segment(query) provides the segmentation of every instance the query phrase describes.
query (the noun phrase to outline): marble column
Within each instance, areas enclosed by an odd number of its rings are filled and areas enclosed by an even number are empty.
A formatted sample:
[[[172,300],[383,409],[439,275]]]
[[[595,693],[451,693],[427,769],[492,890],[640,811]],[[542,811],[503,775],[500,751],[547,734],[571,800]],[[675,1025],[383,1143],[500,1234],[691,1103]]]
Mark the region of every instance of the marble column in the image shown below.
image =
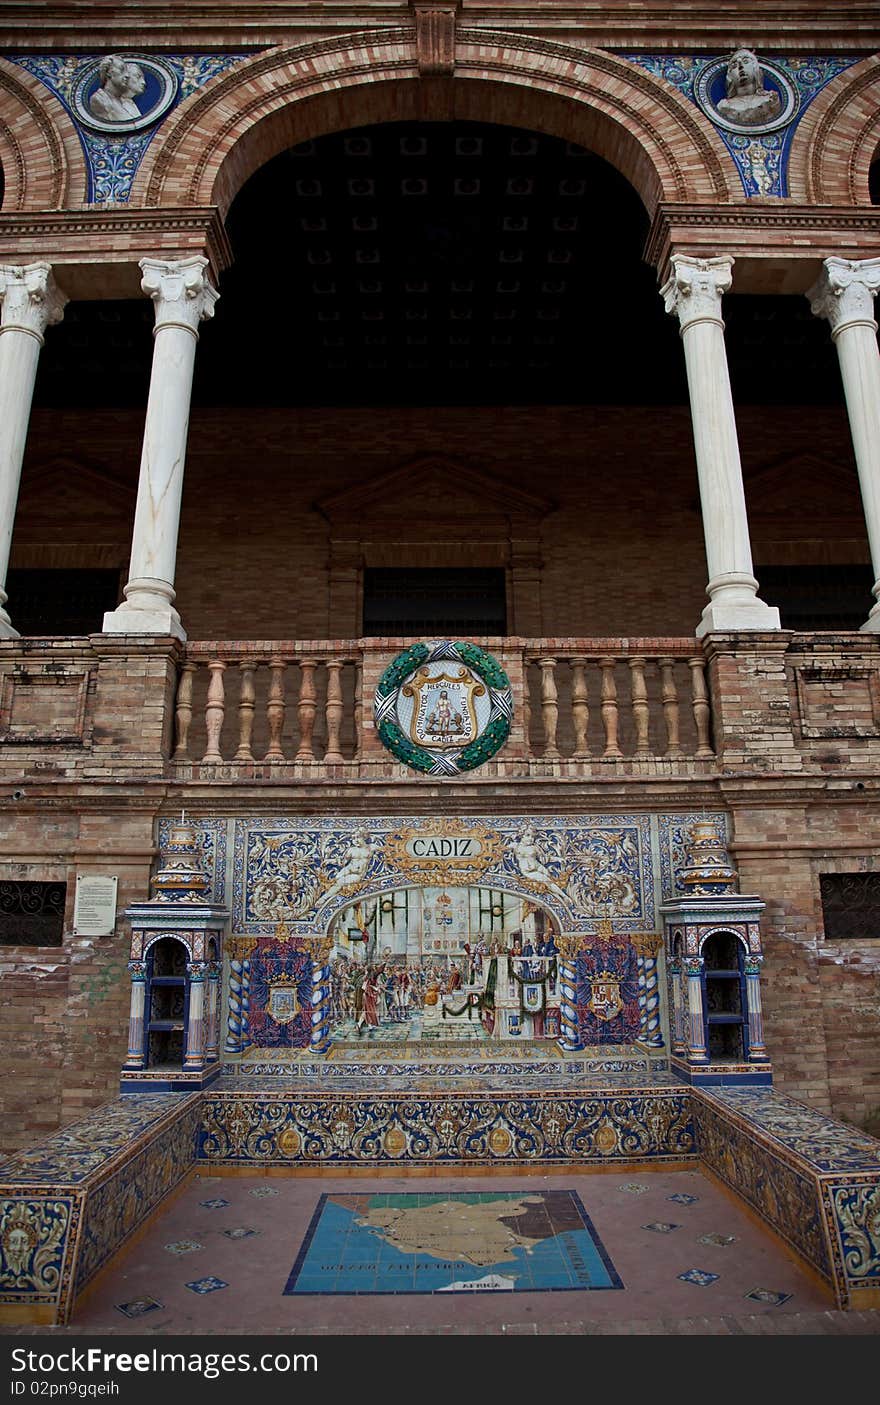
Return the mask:
[[[169,634],[184,640],[186,636],[174,605],[174,578],[193,371],[199,323],[211,317],[218,295],[206,276],[207,258],[200,256],[171,262],[154,259],[141,259],[142,290],[152,298],[155,308],[154,351],[140,469],[129,576],[124,603],[104,617],[104,632],[136,634]]]
[[[38,262],[22,266],[0,265],[0,637],[18,637],[5,609],[7,598],[5,588],[22,465],[38,362],[46,327],[60,321],[67,300],[55,284],[49,263]]]
[[[669,964],[669,981],[672,999],[672,1048],[674,1054],[681,1055],[686,1053],[685,1025],[682,990],[682,981],[683,963],[681,957],[673,957]]]
[[[206,1034],[205,1045],[205,1064],[211,1064],[219,1058],[219,991],[220,967],[218,962],[209,962],[207,966]]]
[[[863,504],[875,583],[872,589],[875,600],[862,631],[880,633],[880,352],[877,341],[877,323],[874,318],[874,298],[880,288],[880,258],[856,261],[830,256],[824,262],[822,274],[807,294],[814,314],[828,320],[837,350]]]
[[[709,578],[707,589],[709,598],[696,631],[698,638],[710,632],[779,630],[779,611],[757,598],[758,582],[754,576],[737,433],[727,362],[721,306],[722,295],[731,287],[733,258],[726,256],[704,259],[672,255],[672,274],[660,292],[667,311],[679,318],[686,365]]]

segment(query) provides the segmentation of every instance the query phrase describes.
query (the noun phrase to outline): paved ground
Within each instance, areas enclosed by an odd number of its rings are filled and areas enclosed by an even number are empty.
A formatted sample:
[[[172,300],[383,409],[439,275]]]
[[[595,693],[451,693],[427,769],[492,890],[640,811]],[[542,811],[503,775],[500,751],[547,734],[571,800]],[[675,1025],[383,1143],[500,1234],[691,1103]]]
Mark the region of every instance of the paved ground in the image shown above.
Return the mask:
[[[411,1178],[317,1177],[193,1177],[124,1257],[104,1272],[67,1329],[39,1329],[54,1334],[452,1334],[619,1334],[792,1335],[878,1333],[880,1312],[839,1313],[821,1288],[719,1188],[696,1169],[684,1171]],[[469,1192],[471,1222],[453,1201],[450,1259],[462,1253],[463,1234],[481,1234],[473,1225],[473,1192],[577,1192],[619,1287],[575,1287],[603,1277],[591,1268],[571,1268],[571,1286],[549,1291],[413,1292],[417,1274],[397,1293],[332,1291],[351,1284],[351,1261],[364,1258],[362,1233],[335,1240],[315,1233],[315,1212],[323,1195],[336,1206],[352,1204],[337,1197],[376,1195]],[[409,1245],[388,1248],[386,1233],[374,1230],[370,1239],[402,1267],[415,1261]],[[323,1293],[284,1292],[297,1262],[300,1285],[328,1284]],[[472,1259],[484,1265],[499,1257],[492,1242]],[[529,1282],[559,1282],[547,1266]],[[310,1259],[300,1254],[311,1224]],[[426,1259],[443,1258],[435,1242]]]

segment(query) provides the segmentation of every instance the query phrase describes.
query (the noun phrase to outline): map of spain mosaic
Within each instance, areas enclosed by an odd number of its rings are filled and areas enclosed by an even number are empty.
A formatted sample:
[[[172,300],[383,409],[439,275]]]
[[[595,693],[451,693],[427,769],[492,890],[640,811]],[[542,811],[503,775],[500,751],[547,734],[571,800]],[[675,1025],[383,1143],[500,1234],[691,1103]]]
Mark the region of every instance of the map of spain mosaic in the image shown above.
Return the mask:
[[[512,1192],[334,1194],[321,1197],[284,1291],[288,1294],[405,1294],[503,1291],[524,1292],[618,1289],[624,1287],[577,1194],[567,1190],[528,1190]]]

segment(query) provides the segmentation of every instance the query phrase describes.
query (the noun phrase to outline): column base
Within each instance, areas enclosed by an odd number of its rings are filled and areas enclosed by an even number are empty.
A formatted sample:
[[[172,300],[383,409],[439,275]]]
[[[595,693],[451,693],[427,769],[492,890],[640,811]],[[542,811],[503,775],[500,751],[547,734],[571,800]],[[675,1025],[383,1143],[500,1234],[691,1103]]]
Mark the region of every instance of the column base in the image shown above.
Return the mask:
[[[770,606],[756,597],[749,602],[710,601],[704,609],[696,631],[697,639],[712,633],[734,633],[742,631],[771,632],[781,630],[780,614],[777,607]],[[880,629],[879,620],[876,628]]]
[[[109,634],[143,635],[170,635],[186,643],[187,636],[176,610],[169,606],[162,608],[138,609],[125,602],[114,611],[104,614],[102,632]]]
[[[6,615],[4,611],[0,610],[0,638],[17,638],[21,637],[19,633],[13,626]]]
[[[880,633],[880,602],[872,608],[866,621],[860,628],[860,632],[873,633]]]

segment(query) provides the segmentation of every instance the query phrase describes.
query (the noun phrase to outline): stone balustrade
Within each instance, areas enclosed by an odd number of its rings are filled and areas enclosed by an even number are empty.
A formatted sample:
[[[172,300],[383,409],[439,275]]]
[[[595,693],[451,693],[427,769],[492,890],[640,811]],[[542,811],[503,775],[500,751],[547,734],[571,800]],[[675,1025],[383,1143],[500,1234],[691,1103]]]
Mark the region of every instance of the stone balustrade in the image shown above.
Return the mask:
[[[398,766],[376,739],[372,717],[373,694],[384,667],[411,639],[188,644],[184,652],[175,704],[175,732],[172,760],[179,771],[220,767],[241,768],[344,768],[336,774],[355,775],[378,765]],[[480,641],[498,658],[510,676],[517,705],[510,740],[492,766],[515,776],[571,769],[579,776],[612,763],[709,762],[714,758],[704,656],[693,640],[504,639]]]
[[[0,639],[0,769],[16,787],[50,779],[102,780],[118,772],[179,781],[257,779],[420,780],[385,751],[375,732],[372,699],[387,663],[414,641],[402,638],[317,641],[203,642],[98,634],[79,638]],[[781,772],[870,778],[880,756],[880,638],[871,633],[750,633],[693,638],[490,638],[477,641],[497,658],[510,678],[515,707],[510,737],[496,756],[460,781],[470,785],[494,776],[515,780],[667,777],[699,780],[723,772]]]

